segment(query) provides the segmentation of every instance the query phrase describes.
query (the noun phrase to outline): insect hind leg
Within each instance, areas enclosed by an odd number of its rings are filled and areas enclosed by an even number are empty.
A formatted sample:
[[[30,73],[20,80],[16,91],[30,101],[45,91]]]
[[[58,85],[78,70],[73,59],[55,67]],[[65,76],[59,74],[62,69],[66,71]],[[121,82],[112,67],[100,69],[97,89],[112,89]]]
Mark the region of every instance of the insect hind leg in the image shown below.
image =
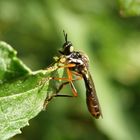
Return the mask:
[[[60,94],[59,93],[64,86],[70,83],[69,81],[62,83],[59,87],[55,94],[52,95],[46,98],[43,105],[43,110],[45,110],[47,105],[48,105],[49,101],[50,101],[54,98],[52,97],[76,97],[74,95],[70,95]]]

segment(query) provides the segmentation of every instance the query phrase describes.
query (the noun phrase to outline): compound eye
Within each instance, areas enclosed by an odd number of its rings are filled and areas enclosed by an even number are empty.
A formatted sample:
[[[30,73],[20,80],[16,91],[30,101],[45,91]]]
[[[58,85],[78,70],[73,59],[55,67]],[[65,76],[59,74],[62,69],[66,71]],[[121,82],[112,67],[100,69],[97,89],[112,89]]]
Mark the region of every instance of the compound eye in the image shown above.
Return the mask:
[[[67,55],[71,54],[72,53],[74,48],[72,47],[74,46],[69,46],[71,45],[67,46],[66,46],[64,50],[64,54]]]

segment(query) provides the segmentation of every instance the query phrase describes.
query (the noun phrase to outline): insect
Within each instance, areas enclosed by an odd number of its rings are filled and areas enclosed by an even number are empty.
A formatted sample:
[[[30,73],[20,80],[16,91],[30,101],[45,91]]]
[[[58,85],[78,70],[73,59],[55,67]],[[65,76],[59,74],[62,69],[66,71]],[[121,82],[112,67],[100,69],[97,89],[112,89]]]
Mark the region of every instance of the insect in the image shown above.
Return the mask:
[[[92,79],[91,75],[89,71],[89,59],[87,55],[79,51],[75,51],[73,46],[71,42],[67,40],[67,35],[64,31],[65,42],[63,45],[63,46],[62,50],[59,50],[60,56],[57,60],[58,66],[58,68],[65,68],[68,76],[68,78],[52,78],[55,80],[61,80],[66,82],[62,83],[56,92],[56,93],[53,97],[74,97],[78,96],[77,90],[76,89],[74,85],[74,81],[82,79],[84,80],[86,91],[86,101],[88,109],[92,116],[93,116],[98,119],[101,115],[102,118],[102,114],[99,102],[97,97],[95,88],[94,83]],[[69,83],[70,85],[72,90],[73,96],[69,95],[60,95],[59,93],[62,88]],[[73,76],[77,77],[75,78],[77,79],[73,79]],[[52,98],[52,97],[50,98],[51,100]]]

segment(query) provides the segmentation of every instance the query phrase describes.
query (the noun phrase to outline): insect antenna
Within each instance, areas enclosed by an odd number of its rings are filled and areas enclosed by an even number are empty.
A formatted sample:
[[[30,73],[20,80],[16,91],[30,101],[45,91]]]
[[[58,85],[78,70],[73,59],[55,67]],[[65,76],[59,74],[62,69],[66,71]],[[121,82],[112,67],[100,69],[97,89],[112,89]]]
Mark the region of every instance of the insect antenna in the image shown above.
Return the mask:
[[[67,39],[67,33],[63,30],[64,35],[65,39],[66,44],[68,42]]]

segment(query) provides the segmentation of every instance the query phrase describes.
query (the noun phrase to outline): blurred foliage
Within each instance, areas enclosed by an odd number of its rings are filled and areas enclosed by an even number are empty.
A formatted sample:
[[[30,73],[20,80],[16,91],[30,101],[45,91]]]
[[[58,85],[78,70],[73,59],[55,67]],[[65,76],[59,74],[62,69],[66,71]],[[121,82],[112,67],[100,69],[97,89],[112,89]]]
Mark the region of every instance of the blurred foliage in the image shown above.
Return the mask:
[[[68,39],[71,40],[77,50],[81,50],[88,54],[90,61],[90,70],[93,76],[103,113],[103,119],[96,120],[91,117],[87,110],[85,102],[85,90],[82,82],[77,82],[79,97],[75,99],[66,99],[61,98],[53,100],[49,105],[47,111],[41,113],[34,119],[30,121],[30,126],[23,129],[23,133],[13,138],[13,140],[27,140],[32,139],[39,140],[52,139],[60,140],[70,139],[83,140],[87,139],[108,140],[130,140],[139,139],[140,123],[139,114],[140,116],[140,106],[139,102],[140,98],[140,54],[139,56],[140,48],[140,18],[135,16],[129,17],[128,15],[136,15],[133,11],[138,9],[139,2],[135,0],[138,4],[128,14],[129,4],[132,0],[123,1],[127,3],[120,1],[120,7],[116,1],[108,0],[88,0],[84,1],[78,0],[77,1],[71,0],[67,1],[63,0],[31,0],[27,1],[23,0],[0,0],[0,38],[15,47],[19,51],[19,56],[31,69],[36,70],[46,67],[53,62],[52,56],[57,55],[57,50],[62,46],[64,39],[62,32],[63,28],[68,34]],[[123,5],[126,5],[127,12],[125,19],[121,11],[124,10]],[[65,88],[62,92],[71,94],[70,89]]]
[[[140,15],[140,1],[138,0],[120,0],[120,8],[121,6],[120,14],[124,16],[133,16]]]

